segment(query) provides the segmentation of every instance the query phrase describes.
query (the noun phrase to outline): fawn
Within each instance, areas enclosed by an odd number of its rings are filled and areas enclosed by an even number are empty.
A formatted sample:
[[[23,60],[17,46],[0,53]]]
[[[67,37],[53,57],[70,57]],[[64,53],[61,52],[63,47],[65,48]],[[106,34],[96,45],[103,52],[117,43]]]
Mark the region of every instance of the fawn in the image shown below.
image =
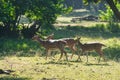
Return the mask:
[[[64,41],[53,40],[53,41],[48,40],[44,40],[40,39],[41,38],[37,35],[36,35],[32,37],[32,39],[38,41],[46,50],[46,60],[48,55],[49,50],[56,49],[58,49],[62,52],[61,53],[59,60],[62,58],[63,54],[64,53],[66,57],[67,62],[68,61],[67,54],[64,50],[64,46],[66,45],[66,42]]]
[[[83,44],[79,41],[78,45],[79,45],[82,51],[80,52],[83,54],[85,53],[83,52],[93,51],[93,50],[97,52],[98,53],[100,57],[98,61],[99,64],[100,60],[101,56],[104,60],[105,62],[104,54],[103,56],[102,46],[106,46],[104,44],[96,42],[92,43],[87,43]],[[87,56],[87,63],[88,61],[88,53],[86,54]],[[78,60],[80,58],[80,54],[79,53]]]

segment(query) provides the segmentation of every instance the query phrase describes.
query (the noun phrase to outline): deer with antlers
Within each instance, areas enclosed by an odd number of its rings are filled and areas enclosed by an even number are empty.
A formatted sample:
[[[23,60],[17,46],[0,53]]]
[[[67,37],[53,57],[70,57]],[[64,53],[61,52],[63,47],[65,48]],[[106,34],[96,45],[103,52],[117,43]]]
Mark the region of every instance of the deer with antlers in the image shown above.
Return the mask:
[[[59,40],[61,41],[58,40],[51,40],[53,41],[49,40],[43,40],[37,35],[36,35],[32,37],[32,40],[35,40],[39,42],[46,50],[46,60],[48,55],[49,50],[55,49],[59,49],[61,52],[61,54],[59,59],[59,61],[62,57],[64,53],[66,57],[67,62],[68,61],[67,54],[64,50],[64,47],[67,43],[64,41]]]
[[[102,49],[103,46],[106,46],[104,44],[97,42],[91,43],[87,43],[83,44],[79,41],[78,45],[79,45],[82,51],[80,52],[83,54],[86,52],[93,51],[93,50],[97,52],[98,53],[100,57],[98,61],[99,64],[100,60],[101,57],[105,60]],[[88,61],[88,53],[86,53],[87,57],[87,63]],[[79,53],[78,60],[80,58],[80,54]]]

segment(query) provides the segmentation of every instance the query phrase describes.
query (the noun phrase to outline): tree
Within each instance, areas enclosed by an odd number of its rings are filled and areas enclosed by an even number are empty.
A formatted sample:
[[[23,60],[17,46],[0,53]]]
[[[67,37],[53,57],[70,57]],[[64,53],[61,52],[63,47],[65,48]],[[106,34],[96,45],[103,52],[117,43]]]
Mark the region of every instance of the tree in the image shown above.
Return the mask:
[[[26,11],[27,10],[29,5],[27,0],[1,0],[0,3],[0,21],[3,25],[2,26],[4,27],[2,27],[0,32],[2,32],[1,36],[2,35],[3,36],[18,37],[19,33],[18,27],[21,15],[24,15]]]
[[[120,13],[115,4],[116,1],[117,3],[119,1],[120,3],[120,0],[104,0],[107,2],[114,13],[117,19],[120,20]],[[85,3],[94,2],[96,3],[103,0],[84,0]],[[115,1],[115,2],[114,2],[114,1]]]
[[[64,5],[67,7],[72,6],[74,10],[75,9],[78,9],[83,8],[83,0],[64,0]]]
[[[0,27],[1,28],[0,31],[2,36],[4,34],[8,36],[12,35],[11,36],[15,35],[15,37],[19,35],[20,32],[24,32],[24,34],[28,34],[29,38],[30,37],[35,34],[35,32],[39,30],[40,26],[44,24],[50,24],[54,23],[58,15],[63,14],[61,13],[66,13],[70,10],[69,9],[64,7],[63,2],[63,0],[0,0],[0,21],[2,24]],[[19,26],[19,22],[21,18],[22,14],[23,15],[30,19],[29,20],[34,22],[34,24],[28,27],[22,27],[20,31]],[[37,25],[39,26],[36,26]],[[30,34],[31,33],[33,34]]]
[[[106,2],[107,2],[114,13],[117,19],[120,20],[120,13],[115,4],[113,0],[106,0]]]

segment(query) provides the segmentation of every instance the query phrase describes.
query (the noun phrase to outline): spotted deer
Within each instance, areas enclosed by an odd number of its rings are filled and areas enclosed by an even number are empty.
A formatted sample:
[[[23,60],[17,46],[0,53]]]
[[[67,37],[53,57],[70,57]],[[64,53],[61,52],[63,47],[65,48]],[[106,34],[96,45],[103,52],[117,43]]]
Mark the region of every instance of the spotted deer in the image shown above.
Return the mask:
[[[34,40],[40,43],[46,50],[46,58],[47,60],[47,56],[50,54],[48,54],[49,50],[55,49],[59,49],[61,52],[61,54],[59,59],[59,61],[62,57],[64,53],[66,57],[67,62],[68,61],[67,54],[64,49],[64,47],[66,44],[66,42],[64,41],[59,40],[61,41],[58,40],[51,40],[53,41],[49,40],[43,40],[37,35],[36,35],[32,37],[32,40]]]
[[[51,34],[46,37],[46,40],[54,39],[54,33]]]
[[[106,46],[104,44],[97,42],[92,43],[88,43],[82,44],[79,40],[78,44],[80,47],[82,51],[80,52],[83,54],[86,52],[93,51],[93,50],[97,52],[98,53],[100,57],[98,61],[99,64],[100,60],[101,57],[105,60],[102,49],[103,46]],[[86,53],[87,59],[87,63],[88,61],[88,53]],[[80,58],[80,54],[79,53],[78,60]]]
[[[67,47],[71,50],[72,50],[71,60],[73,56],[77,51],[77,54],[79,54],[77,50],[76,46],[78,43],[80,38],[77,37],[76,39],[74,38],[68,38],[56,39],[59,41],[65,41],[66,43],[65,47]],[[49,39],[51,41],[55,41],[53,39]],[[81,61],[81,58],[78,59]]]

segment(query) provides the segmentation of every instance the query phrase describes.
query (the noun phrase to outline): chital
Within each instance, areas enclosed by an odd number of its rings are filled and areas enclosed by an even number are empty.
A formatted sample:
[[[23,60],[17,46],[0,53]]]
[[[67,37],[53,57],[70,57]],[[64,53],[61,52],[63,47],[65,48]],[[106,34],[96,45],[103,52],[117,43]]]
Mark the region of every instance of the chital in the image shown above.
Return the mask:
[[[103,46],[106,46],[104,44],[96,42],[92,43],[88,43],[82,44],[80,41],[78,44],[80,47],[82,51],[81,53],[84,54],[86,52],[93,51],[93,50],[97,52],[98,53],[100,57],[98,61],[99,63],[100,61],[101,56],[104,60],[105,60],[102,49]],[[88,61],[88,53],[86,53],[87,55],[87,63]],[[79,60],[80,57],[80,53],[78,58]]]
[[[71,60],[72,58],[75,52],[76,53],[77,52],[79,54],[77,50],[76,46],[78,43],[80,38],[75,39],[73,38],[64,38],[60,39],[56,39],[59,41],[65,41],[67,44],[64,46],[67,47],[72,50],[72,51]],[[55,41],[51,39],[50,39],[50,41]],[[79,59],[81,60],[80,57]]]
[[[46,40],[54,39],[54,33],[51,34],[46,37]]]
[[[68,61],[67,54],[64,50],[64,45],[65,47],[66,43],[65,41],[53,40],[52,41],[48,40],[44,40],[40,39],[41,38],[37,35],[33,37],[32,38],[32,39],[38,41],[46,50],[46,60],[47,58],[48,54],[49,56],[48,51],[54,49],[59,49],[61,51],[61,55],[59,59],[59,61],[62,57],[64,53],[66,57],[66,61],[67,59]]]

